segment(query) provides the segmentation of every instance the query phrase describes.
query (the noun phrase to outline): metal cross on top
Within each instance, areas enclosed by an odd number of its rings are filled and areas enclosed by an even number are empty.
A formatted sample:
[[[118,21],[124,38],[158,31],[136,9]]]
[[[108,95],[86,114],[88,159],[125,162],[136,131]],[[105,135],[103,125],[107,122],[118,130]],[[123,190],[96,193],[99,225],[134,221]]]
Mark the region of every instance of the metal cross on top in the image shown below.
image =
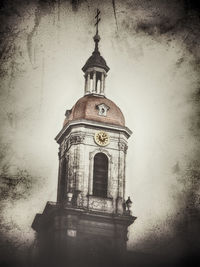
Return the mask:
[[[96,27],[96,35],[98,35],[98,25],[101,19],[100,17],[99,19],[100,11],[101,10],[97,9],[97,13],[95,17],[96,21],[95,25]]]

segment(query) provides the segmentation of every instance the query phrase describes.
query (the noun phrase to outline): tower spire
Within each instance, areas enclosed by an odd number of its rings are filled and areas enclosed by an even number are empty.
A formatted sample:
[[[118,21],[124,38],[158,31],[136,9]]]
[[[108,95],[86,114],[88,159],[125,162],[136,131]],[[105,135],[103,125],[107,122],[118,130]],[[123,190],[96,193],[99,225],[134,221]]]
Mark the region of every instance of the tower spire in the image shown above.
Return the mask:
[[[97,9],[97,13],[95,17],[96,19],[96,24],[95,22],[96,30],[96,35],[98,35],[98,25],[101,19],[100,17],[99,19],[100,11],[101,10]]]
[[[105,96],[105,79],[107,75],[106,73],[109,71],[109,67],[108,67],[104,58],[100,55],[98,44],[100,40],[100,37],[98,33],[98,28],[100,20],[100,11],[101,10],[97,9],[95,17],[95,23],[96,31],[95,35],[93,39],[95,43],[95,48],[92,54],[85,64],[82,69],[85,74],[84,76],[85,78],[85,89],[84,91],[85,95],[90,94],[94,94],[100,96]]]
[[[95,18],[96,20],[95,27],[96,25],[96,33],[94,37],[93,38],[93,39],[95,43],[95,49],[93,53],[95,53],[99,52],[98,47],[98,42],[100,41],[100,37],[98,33],[98,25],[101,19],[99,16],[100,16],[100,11],[98,8],[97,11]]]

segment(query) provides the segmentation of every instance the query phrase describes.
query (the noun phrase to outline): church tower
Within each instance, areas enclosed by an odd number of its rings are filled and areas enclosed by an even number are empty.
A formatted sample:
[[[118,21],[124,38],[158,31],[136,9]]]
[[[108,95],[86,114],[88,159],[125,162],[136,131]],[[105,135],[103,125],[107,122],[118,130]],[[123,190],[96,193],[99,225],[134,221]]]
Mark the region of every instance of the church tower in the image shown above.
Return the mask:
[[[111,252],[122,252],[126,251],[127,236],[127,229],[129,225],[133,223],[136,217],[132,216],[130,210],[131,202],[130,198],[125,199],[125,187],[126,179],[125,175],[126,165],[127,141],[131,134],[131,130],[125,126],[125,119],[119,107],[105,96],[106,79],[109,68],[106,62],[100,53],[98,45],[101,38],[98,33],[99,13],[97,10],[97,29],[94,38],[95,47],[91,57],[87,61],[82,69],[84,73],[85,84],[84,89],[84,96],[79,99],[71,109],[66,111],[63,127],[55,139],[59,145],[59,170],[58,179],[57,202],[47,202],[46,206],[42,214],[37,214],[33,222],[32,227],[37,233],[38,249],[47,254],[47,249],[52,252],[59,251],[65,251],[69,257],[76,251],[87,253],[87,255],[92,255]]]

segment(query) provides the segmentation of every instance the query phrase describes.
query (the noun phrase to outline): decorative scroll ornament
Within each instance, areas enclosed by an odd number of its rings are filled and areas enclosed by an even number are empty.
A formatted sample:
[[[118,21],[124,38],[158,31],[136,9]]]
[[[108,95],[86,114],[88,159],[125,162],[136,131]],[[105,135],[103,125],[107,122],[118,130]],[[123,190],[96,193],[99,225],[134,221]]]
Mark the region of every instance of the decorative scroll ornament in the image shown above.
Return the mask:
[[[122,152],[126,153],[128,148],[127,144],[123,142],[119,142],[118,144],[119,150],[124,151]]]
[[[85,136],[83,135],[72,135],[70,138],[69,142],[71,146],[72,145],[79,144],[83,142],[85,138]]]
[[[113,204],[112,199],[106,199],[102,198],[102,199],[97,197],[89,196],[89,208],[93,210],[98,210],[104,212],[112,212],[113,208]]]
[[[79,135],[75,134],[77,135],[72,135],[69,137],[65,138],[62,144],[59,149],[60,150],[59,152],[59,156],[61,156],[62,157],[66,151],[68,151],[71,146],[71,145],[75,145],[83,143],[84,139],[85,139],[85,135],[81,134],[83,135]]]

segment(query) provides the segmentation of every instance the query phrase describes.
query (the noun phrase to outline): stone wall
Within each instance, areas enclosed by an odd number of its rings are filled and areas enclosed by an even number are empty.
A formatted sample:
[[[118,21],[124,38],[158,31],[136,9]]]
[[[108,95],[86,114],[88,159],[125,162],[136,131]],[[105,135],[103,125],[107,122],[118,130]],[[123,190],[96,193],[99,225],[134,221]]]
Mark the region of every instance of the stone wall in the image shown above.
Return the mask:
[[[67,160],[67,172],[65,176],[66,178],[66,186],[65,191],[67,192],[76,190],[81,191],[79,197],[79,205],[84,208],[108,212],[110,213],[117,212],[116,202],[118,198],[122,198],[121,204],[122,206],[125,194],[125,170],[127,146],[127,137],[122,131],[118,130],[104,129],[110,136],[110,142],[106,147],[101,147],[95,143],[94,136],[96,132],[103,129],[100,127],[88,127],[81,126],[73,128],[67,133],[60,146],[60,168],[65,157]],[[104,153],[107,155],[109,163],[108,168],[108,184],[107,197],[106,199],[92,196],[93,192],[93,162],[95,154],[100,152]],[[59,181],[61,180],[61,176],[62,171],[59,171]],[[60,194],[60,189],[58,189],[58,194]],[[118,213],[120,209],[118,206]]]

